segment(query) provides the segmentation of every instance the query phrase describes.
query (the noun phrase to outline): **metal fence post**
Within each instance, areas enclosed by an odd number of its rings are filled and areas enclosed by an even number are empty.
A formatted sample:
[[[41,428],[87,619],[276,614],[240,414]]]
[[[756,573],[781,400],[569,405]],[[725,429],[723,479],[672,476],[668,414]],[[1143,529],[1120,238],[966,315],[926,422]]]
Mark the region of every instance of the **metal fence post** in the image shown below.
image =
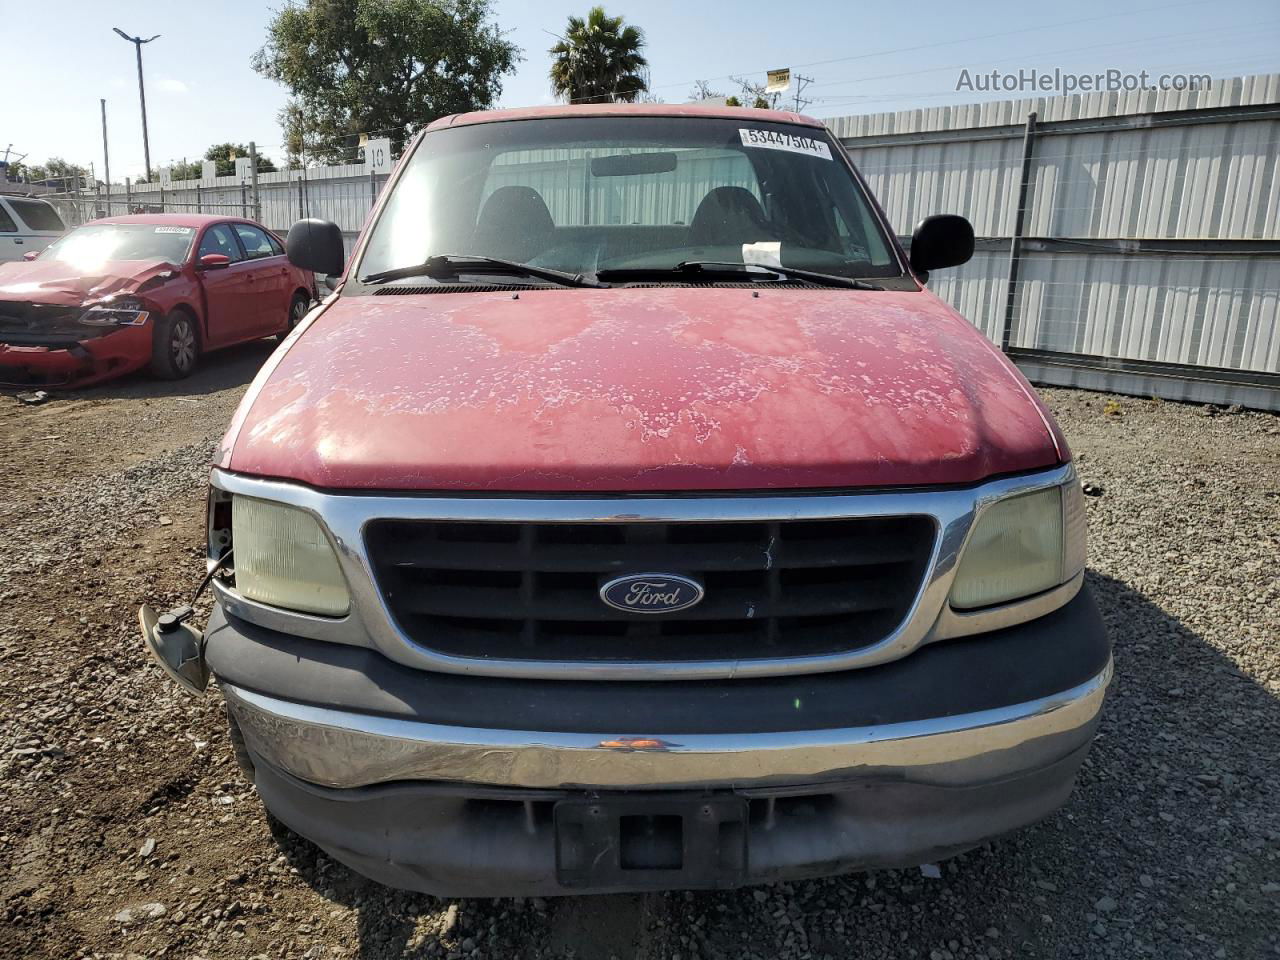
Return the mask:
[[[198,181],[195,188],[197,213],[202,213],[202,186]]]
[[[127,177],[125,179],[125,215],[132,213],[131,179],[132,178]]]
[[[1014,228],[1010,243],[1010,257],[1005,310],[1000,343],[1002,351],[1006,352],[1010,349],[1016,304],[1016,293],[1020,259],[1021,243],[1024,227],[1032,165],[1037,114],[1033,111],[1027,115],[1023,141],[1021,171]]]
[[[254,214],[252,219],[261,223],[262,217],[258,178],[258,160],[255,141],[250,141],[249,145],[250,155],[250,162],[251,188]]]
[[[369,174],[370,190],[370,199],[371,207],[377,201],[378,189],[376,179],[376,172],[371,169]]]
[[[242,181],[240,185],[241,209],[241,216],[248,219],[246,191],[246,184]]]
[[[165,192],[162,184],[159,190],[159,198],[160,212],[163,213],[165,212]]]

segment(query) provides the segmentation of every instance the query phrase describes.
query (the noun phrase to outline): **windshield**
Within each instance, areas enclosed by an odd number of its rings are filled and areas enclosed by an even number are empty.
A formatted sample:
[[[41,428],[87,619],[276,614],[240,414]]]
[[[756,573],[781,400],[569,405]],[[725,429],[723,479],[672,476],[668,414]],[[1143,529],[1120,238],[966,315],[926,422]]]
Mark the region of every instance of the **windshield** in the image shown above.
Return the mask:
[[[177,265],[185,261],[195,235],[195,228],[186,226],[147,224],[87,224],[72,231],[53,243],[41,253],[39,259],[61,261],[88,268],[107,261],[136,261],[161,259]]]
[[[686,261],[775,264],[850,277],[900,277],[901,268],[864,193],[823,129],[755,121],[746,109],[741,119],[640,117],[560,118],[475,124],[428,133],[411,156],[373,230],[354,277],[368,277],[447,254],[489,257],[588,276],[611,270],[669,270]]]
[[[26,224],[31,230],[49,232],[63,232],[66,228],[56,210],[49,203],[42,201],[12,197],[7,200],[10,206]]]

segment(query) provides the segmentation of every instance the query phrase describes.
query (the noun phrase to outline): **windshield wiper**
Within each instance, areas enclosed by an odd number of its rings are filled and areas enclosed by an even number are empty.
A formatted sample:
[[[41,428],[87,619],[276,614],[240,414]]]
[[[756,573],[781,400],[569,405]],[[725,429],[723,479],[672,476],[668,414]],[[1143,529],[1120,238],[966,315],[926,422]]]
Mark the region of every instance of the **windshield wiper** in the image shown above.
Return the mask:
[[[412,277],[425,276],[436,279],[455,277],[463,273],[500,274],[526,276],[541,279],[571,287],[603,287],[608,285],[582,275],[486,256],[445,254],[430,257],[418,264],[376,272],[360,278],[360,283],[377,284]]]
[[[686,260],[669,267],[616,268],[600,270],[594,275],[599,278],[622,281],[664,276],[750,275],[759,277],[767,282],[784,278],[805,281],[820,285],[865,290],[884,290],[881,286],[859,279],[773,264],[742,263],[730,261],[706,261]]]

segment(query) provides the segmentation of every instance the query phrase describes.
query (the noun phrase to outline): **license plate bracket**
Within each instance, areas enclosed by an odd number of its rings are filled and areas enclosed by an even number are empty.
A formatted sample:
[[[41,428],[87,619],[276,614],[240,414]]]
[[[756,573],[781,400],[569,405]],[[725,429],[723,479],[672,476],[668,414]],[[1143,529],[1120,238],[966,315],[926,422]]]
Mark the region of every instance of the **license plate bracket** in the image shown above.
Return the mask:
[[[747,868],[748,803],[744,798],[731,796],[639,796],[563,800],[554,805],[557,880],[565,887],[731,888],[742,884]]]

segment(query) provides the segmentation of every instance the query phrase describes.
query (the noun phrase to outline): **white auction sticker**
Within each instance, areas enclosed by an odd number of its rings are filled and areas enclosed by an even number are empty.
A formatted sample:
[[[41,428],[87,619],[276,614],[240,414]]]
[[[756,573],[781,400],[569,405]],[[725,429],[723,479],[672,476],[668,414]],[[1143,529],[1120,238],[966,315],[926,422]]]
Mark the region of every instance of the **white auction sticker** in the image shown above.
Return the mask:
[[[185,235],[192,232],[192,228],[179,226],[156,226],[154,232],[157,234],[180,234]]]
[[[780,253],[781,241],[761,241],[760,242],[748,243],[743,244],[741,249],[743,264],[756,265],[766,267],[781,267]]]
[[[741,143],[745,146],[781,150],[831,160],[831,154],[827,143],[823,140],[770,130],[758,129],[740,128]]]

